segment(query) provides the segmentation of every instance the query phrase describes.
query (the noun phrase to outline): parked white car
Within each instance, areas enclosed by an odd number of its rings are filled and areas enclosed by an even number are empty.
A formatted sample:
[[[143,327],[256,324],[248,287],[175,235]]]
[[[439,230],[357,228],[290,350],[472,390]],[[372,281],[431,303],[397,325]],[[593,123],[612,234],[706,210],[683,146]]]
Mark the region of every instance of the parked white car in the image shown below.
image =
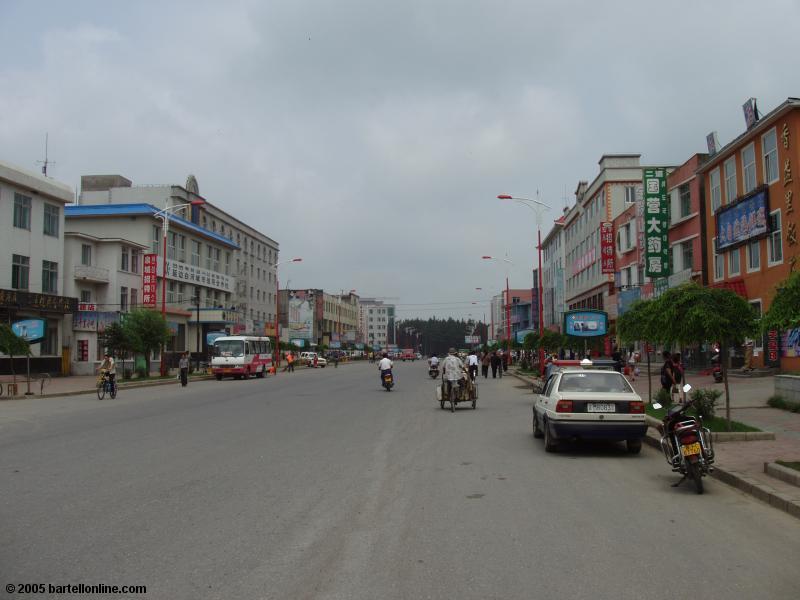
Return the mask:
[[[315,352],[301,352],[299,356],[300,365],[304,365],[314,367],[315,361],[315,357],[317,366],[323,368],[327,366],[327,360]]]
[[[534,402],[532,424],[534,438],[544,438],[546,452],[556,451],[559,440],[578,439],[597,439],[626,441],[628,453],[639,453],[647,428],[645,417],[645,404],[623,375],[615,371],[576,367],[553,370],[541,394],[537,394]]]

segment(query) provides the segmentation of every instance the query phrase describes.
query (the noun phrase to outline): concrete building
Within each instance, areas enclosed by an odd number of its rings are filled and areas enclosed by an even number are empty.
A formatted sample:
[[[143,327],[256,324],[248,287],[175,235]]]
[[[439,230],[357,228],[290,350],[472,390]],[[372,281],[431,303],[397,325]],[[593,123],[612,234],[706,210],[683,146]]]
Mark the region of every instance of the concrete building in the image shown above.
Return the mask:
[[[769,309],[778,284],[800,267],[800,247],[797,234],[800,208],[795,207],[800,176],[800,99],[789,98],[771,112],[750,123],[745,131],[707,160],[698,170],[698,175],[702,175],[705,198],[705,249],[709,258],[710,284],[730,288],[746,298],[759,315]],[[800,328],[784,332],[775,332],[755,341],[754,366],[779,366],[785,370],[800,371]]]
[[[555,331],[561,331],[563,324],[563,316],[565,308],[565,264],[566,264],[564,227],[565,217],[563,216],[555,221],[551,229],[542,240],[542,264],[543,312],[543,327]]]
[[[364,334],[366,344],[374,349],[381,348],[386,348],[391,344],[395,344],[395,306],[374,298],[360,298],[359,314],[360,326]]]
[[[323,325],[325,331],[329,333],[330,344],[335,348],[338,342],[340,348],[351,346],[358,341],[359,321],[359,297],[353,292],[345,293],[343,292],[337,295],[325,294],[325,306],[324,317],[326,321]]]
[[[0,319],[6,323],[29,319],[42,319],[45,325],[43,341],[31,345],[32,354],[31,367],[33,372],[61,373],[69,362],[70,335],[64,317],[77,309],[77,300],[65,293],[64,236],[64,207],[75,198],[70,186],[4,162],[0,162],[0,239],[9,246],[9,252],[0,263]],[[9,374],[11,366],[9,358],[0,358],[0,372]],[[24,372],[25,361],[15,359],[15,372]]]
[[[190,175],[184,185],[133,185],[131,181],[119,175],[89,175],[82,177],[80,204],[113,204],[146,203],[160,208],[196,203],[176,210],[178,216],[228,240],[234,244],[229,258],[226,254],[214,255],[211,260],[224,265],[223,273],[235,279],[226,308],[234,306],[239,315],[233,328],[233,333],[252,333],[273,335],[277,297],[277,279],[275,267],[279,260],[279,247],[277,242],[200,195],[196,178]],[[181,239],[176,232],[170,232],[167,242],[168,254],[186,253],[189,249],[180,247]],[[206,308],[215,305],[216,298],[204,299]]]
[[[516,289],[502,290],[500,294],[492,297],[490,307],[492,318],[490,329],[490,337],[495,340],[502,341],[509,339],[513,339],[517,332],[526,331],[538,331],[538,298],[536,289]],[[538,273],[534,270],[534,281],[538,277]]]
[[[173,336],[166,349],[172,353],[187,351],[207,355],[207,333],[222,331],[234,332],[241,324],[242,314],[231,307],[236,281],[230,270],[233,252],[239,248],[235,242],[178,215],[169,214],[165,287],[164,274],[162,220],[156,216],[158,208],[147,203],[126,204],[114,203],[77,205],[66,208],[66,226],[69,233],[72,271],[70,275],[76,293],[92,301],[94,308],[76,316],[73,323],[78,326],[81,355],[96,356],[97,331],[101,324],[114,320],[114,313],[124,313],[134,304],[160,311],[163,307]],[[75,370],[83,371],[85,366],[75,364]],[[95,332],[91,331],[91,320],[95,319]],[[170,363],[176,360],[171,353]],[[151,360],[160,360],[156,354]]]

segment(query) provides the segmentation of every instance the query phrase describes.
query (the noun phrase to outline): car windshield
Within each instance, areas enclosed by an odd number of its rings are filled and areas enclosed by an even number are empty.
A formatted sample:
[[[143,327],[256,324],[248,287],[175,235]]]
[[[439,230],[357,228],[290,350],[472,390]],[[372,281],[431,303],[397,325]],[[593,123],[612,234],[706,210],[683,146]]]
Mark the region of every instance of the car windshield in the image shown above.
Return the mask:
[[[214,343],[215,355],[226,357],[241,357],[244,353],[244,343],[240,340],[219,340]]]
[[[616,372],[579,372],[575,373],[567,373],[563,374],[559,383],[558,391],[563,392],[631,393],[633,390],[623,376]]]

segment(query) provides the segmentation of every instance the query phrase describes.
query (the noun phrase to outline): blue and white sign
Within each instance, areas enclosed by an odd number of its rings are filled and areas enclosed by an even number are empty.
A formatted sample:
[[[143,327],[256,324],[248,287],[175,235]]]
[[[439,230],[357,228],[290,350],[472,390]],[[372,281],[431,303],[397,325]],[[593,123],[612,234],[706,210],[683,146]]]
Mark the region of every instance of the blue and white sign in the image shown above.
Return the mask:
[[[30,343],[34,343],[40,341],[45,338],[45,320],[41,319],[29,319],[16,322],[12,324],[12,331],[19,337]]]
[[[564,330],[567,335],[579,337],[597,337],[607,335],[608,327],[608,316],[606,312],[595,310],[579,310],[566,312],[564,316]]]
[[[292,338],[294,339],[290,339],[290,343],[300,348],[305,347],[306,341],[305,339],[299,338]]]
[[[225,332],[208,332],[206,335],[206,344],[209,346],[213,346],[214,342],[220,337],[223,337],[229,335]]]
[[[758,238],[763,237],[768,233],[768,216],[769,212],[767,187],[734,203],[719,209],[716,214],[716,235],[717,253],[733,248]]]

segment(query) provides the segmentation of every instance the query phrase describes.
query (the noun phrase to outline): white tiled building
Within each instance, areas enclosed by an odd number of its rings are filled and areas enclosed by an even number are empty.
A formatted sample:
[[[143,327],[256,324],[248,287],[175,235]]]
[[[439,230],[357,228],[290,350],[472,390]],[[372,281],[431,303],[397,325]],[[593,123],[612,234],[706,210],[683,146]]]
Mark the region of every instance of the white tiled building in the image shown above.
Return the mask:
[[[360,325],[365,337],[365,343],[371,347],[387,348],[390,343],[395,343],[394,336],[395,306],[373,298],[361,298],[360,303]]]

